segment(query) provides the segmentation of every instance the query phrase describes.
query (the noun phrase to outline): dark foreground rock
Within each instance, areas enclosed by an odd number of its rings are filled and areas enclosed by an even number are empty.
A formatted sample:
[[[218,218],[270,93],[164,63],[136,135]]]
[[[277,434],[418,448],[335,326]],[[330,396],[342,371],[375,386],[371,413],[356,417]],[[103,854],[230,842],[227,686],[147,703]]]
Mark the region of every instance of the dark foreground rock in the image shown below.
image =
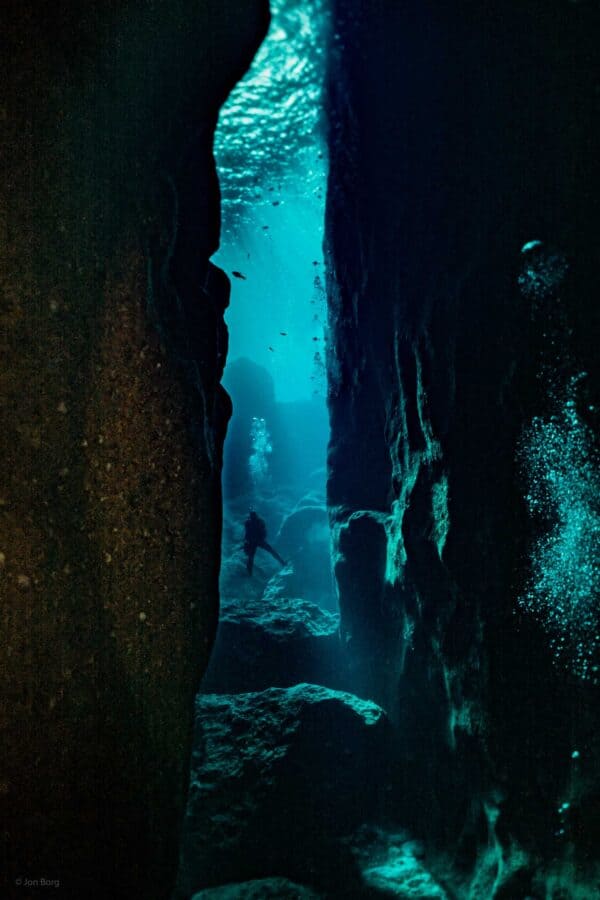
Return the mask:
[[[0,190],[1,291],[0,380],[2,399],[0,521],[0,710],[0,897],[29,895],[17,878],[57,880],[63,897],[96,900],[142,897],[165,900],[172,892],[191,747],[194,699],[216,630],[221,521],[220,458],[229,403],[219,384],[227,342],[223,314],[229,295],[228,277],[207,262],[219,243],[219,193],[211,143],[219,106],[251,61],[269,22],[267,0],[118,0],[108,3],[9,1],[0,10],[3,57],[0,109],[3,133]]]
[[[192,900],[318,900],[320,895],[310,889],[283,878],[270,878],[266,879],[258,879],[242,883],[225,885],[220,887],[207,889],[195,894]]]
[[[351,891],[359,885],[359,874],[350,847],[342,842],[364,822],[376,820],[384,807],[388,755],[391,749],[391,730],[384,712],[373,703],[315,685],[301,684],[294,687],[233,696],[206,696],[198,698],[190,796],[184,829],[179,896],[188,898],[197,889],[281,874],[318,888]]]
[[[296,597],[280,596],[276,586],[261,598],[249,597],[242,600],[229,600],[222,603],[216,645],[202,687],[203,693],[237,693],[263,690],[269,687],[288,687],[305,680],[339,689],[343,684],[343,669],[338,631],[339,617],[323,610],[311,602]]]

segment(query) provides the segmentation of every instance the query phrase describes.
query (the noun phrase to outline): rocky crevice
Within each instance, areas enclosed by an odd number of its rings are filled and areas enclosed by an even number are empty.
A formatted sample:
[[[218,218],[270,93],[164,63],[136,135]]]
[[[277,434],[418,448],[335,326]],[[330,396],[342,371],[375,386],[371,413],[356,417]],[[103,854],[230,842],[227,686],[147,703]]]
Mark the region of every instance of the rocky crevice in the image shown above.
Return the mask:
[[[503,3],[493,10],[463,5],[336,3],[329,95],[330,163],[327,222],[332,437],[329,456],[329,494],[342,631],[355,676],[352,689],[381,703],[397,724],[402,746],[399,776],[406,820],[455,862],[447,883],[461,896],[572,896],[593,889],[595,859],[584,832],[598,833],[590,807],[597,792],[598,743],[591,737],[595,688],[557,663],[542,621],[524,613],[520,600],[528,575],[528,554],[545,523],[528,520],[518,459],[521,437],[533,419],[548,409],[541,369],[571,365],[588,374],[576,408],[587,421],[589,397],[598,395],[598,368],[589,333],[598,334],[598,314],[590,299],[598,181],[591,148],[598,146],[594,94],[599,62],[590,35],[599,22],[592,5]],[[550,276],[542,264],[520,250],[535,237],[568,261],[568,273],[539,306],[523,288],[523,271],[539,266],[538,281]],[[587,788],[577,792],[578,813],[560,811],[578,776],[571,757],[585,745]],[[560,303],[563,329],[550,327]]]
[[[294,573],[291,565],[269,577],[269,562],[249,579],[235,542],[224,542],[225,576],[221,583],[222,604],[216,647],[197,699],[191,786],[183,834],[177,897],[194,900],[287,897],[291,898],[396,897],[406,900],[447,900],[448,894],[428,869],[423,846],[397,825],[397,740],[390,720],[379,706],[344,689],[351,680],[339,640],[339,617],[288,591],[302,585],[302,569]]]
[[[226,278],[207,262],[219,238],[218,189],[210,145],[219,104],[247,66],[269,23],[266,4],[121,3],[91,10],[85,3],[47,5],[35,2],[2,7],[2,31],[7,50],[0,109],[6,132],[2,165],[2,385],[4,421],[0,448],[5,475],[0,500],[0,551],[3,636],[0,665],[3,682],[0,793],[4,896],[24,896],[14,879],[56,878],[65,897],[169,897],[175,876],[179,832],[188,781],[194,696],[216,631],[221,518],[220,461],[229,404],[219,385],[227,344],[222,315],[229,291]]]

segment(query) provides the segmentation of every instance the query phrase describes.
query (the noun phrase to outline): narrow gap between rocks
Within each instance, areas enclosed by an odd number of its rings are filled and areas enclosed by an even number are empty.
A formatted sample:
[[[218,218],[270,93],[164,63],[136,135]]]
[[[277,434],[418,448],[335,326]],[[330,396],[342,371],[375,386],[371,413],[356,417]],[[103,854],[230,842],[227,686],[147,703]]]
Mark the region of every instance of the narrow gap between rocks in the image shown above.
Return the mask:
[[[274,0],[271,29],[252,66],[223,107],[214,145],[222,195],[221,247],[214,260],[232,279],[232,300],[227,315],[230,340],[224,383],[234,407],[225,447],[223,478],[224,517],[219,626],[213,653],[198,696],[190,793],[183,835],[177,898],[329,898],[401,896],[406,884],[418,885],[421,897],[442,898],[446,896],[422,865],[422,848],[397,826],[393,782],[395,734],[385,712],[366,696],[359,697],[342,641],[332,569],[330,529],[326,495],[329,428],[326,369],[327,313],[323,247],[327,169],[324,89],[327,51],[331,45],[326,0]],[[245,523],[252,509],[264,523],[267,533],[251,548]]]

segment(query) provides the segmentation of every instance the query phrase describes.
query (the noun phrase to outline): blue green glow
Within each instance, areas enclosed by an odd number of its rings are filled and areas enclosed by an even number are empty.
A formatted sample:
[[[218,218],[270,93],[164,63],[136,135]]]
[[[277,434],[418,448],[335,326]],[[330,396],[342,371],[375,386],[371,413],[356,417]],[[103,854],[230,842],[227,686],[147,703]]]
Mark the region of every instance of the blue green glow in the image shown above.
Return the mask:
[[[522,606],[541,620],[548,631],[557,661],[567,665],[579,676],[597,683],[600,645],[598,599],[600,595],[600,560],[599,556],[600,520],[600,480],[593,452],[593,435],[577,410],[577,386],[586,376],[583,372],[570,380],[566,390],[554,399],[554,414],[545,419],[535,417],[522,440],[521,455],[527,486],[526,500],[532,516],[543,521],[547,527],[532,549],[530,583],[520,601]]]
[[[275,381],[276,396],[279,401],[303,400],[325,392],[324,366],[325,316],[323,261],[324,194],[327,168],[323,130],[321,97],[325,66],[326,20],[324,0],[273,0],[271,29],[245,78],[235,87],[222,111],[214,145],[222,193],[222,245],[214,261],[231,276],[234,271],[244,277],[232,276],[232,303],[226,317],[230,332],[230,360],[245,356],[268,369]]]
[[[254,417],[251,430],[251,442],[252,452],[249,459],[249,466],[253,482],[257,488],[263,486],[268,479],[269,471],[269,457],[272,452],[271,440],[265,419],[260,417]]]

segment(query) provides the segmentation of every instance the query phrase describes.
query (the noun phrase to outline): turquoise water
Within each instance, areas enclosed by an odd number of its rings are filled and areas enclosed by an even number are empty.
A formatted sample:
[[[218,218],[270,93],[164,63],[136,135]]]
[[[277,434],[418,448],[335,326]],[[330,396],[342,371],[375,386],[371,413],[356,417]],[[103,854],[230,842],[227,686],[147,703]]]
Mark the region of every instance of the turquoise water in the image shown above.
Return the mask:
[[[222,193],[222,245],[214,260],[232,277],[231,306],[226,316],[230,334],[230,363],[243,356],[266,368],[274,379],[276,399],[283,402],[320,398],[325,404],[324,352],[325,334],[325,309],[323,259],[324,202],[327,167],[323,124],[322,101],[326,40],[326,17],[324,0],[274,0],[271,29],[245,78],[236,86],[222,110],[215,140],[215,152]]]

